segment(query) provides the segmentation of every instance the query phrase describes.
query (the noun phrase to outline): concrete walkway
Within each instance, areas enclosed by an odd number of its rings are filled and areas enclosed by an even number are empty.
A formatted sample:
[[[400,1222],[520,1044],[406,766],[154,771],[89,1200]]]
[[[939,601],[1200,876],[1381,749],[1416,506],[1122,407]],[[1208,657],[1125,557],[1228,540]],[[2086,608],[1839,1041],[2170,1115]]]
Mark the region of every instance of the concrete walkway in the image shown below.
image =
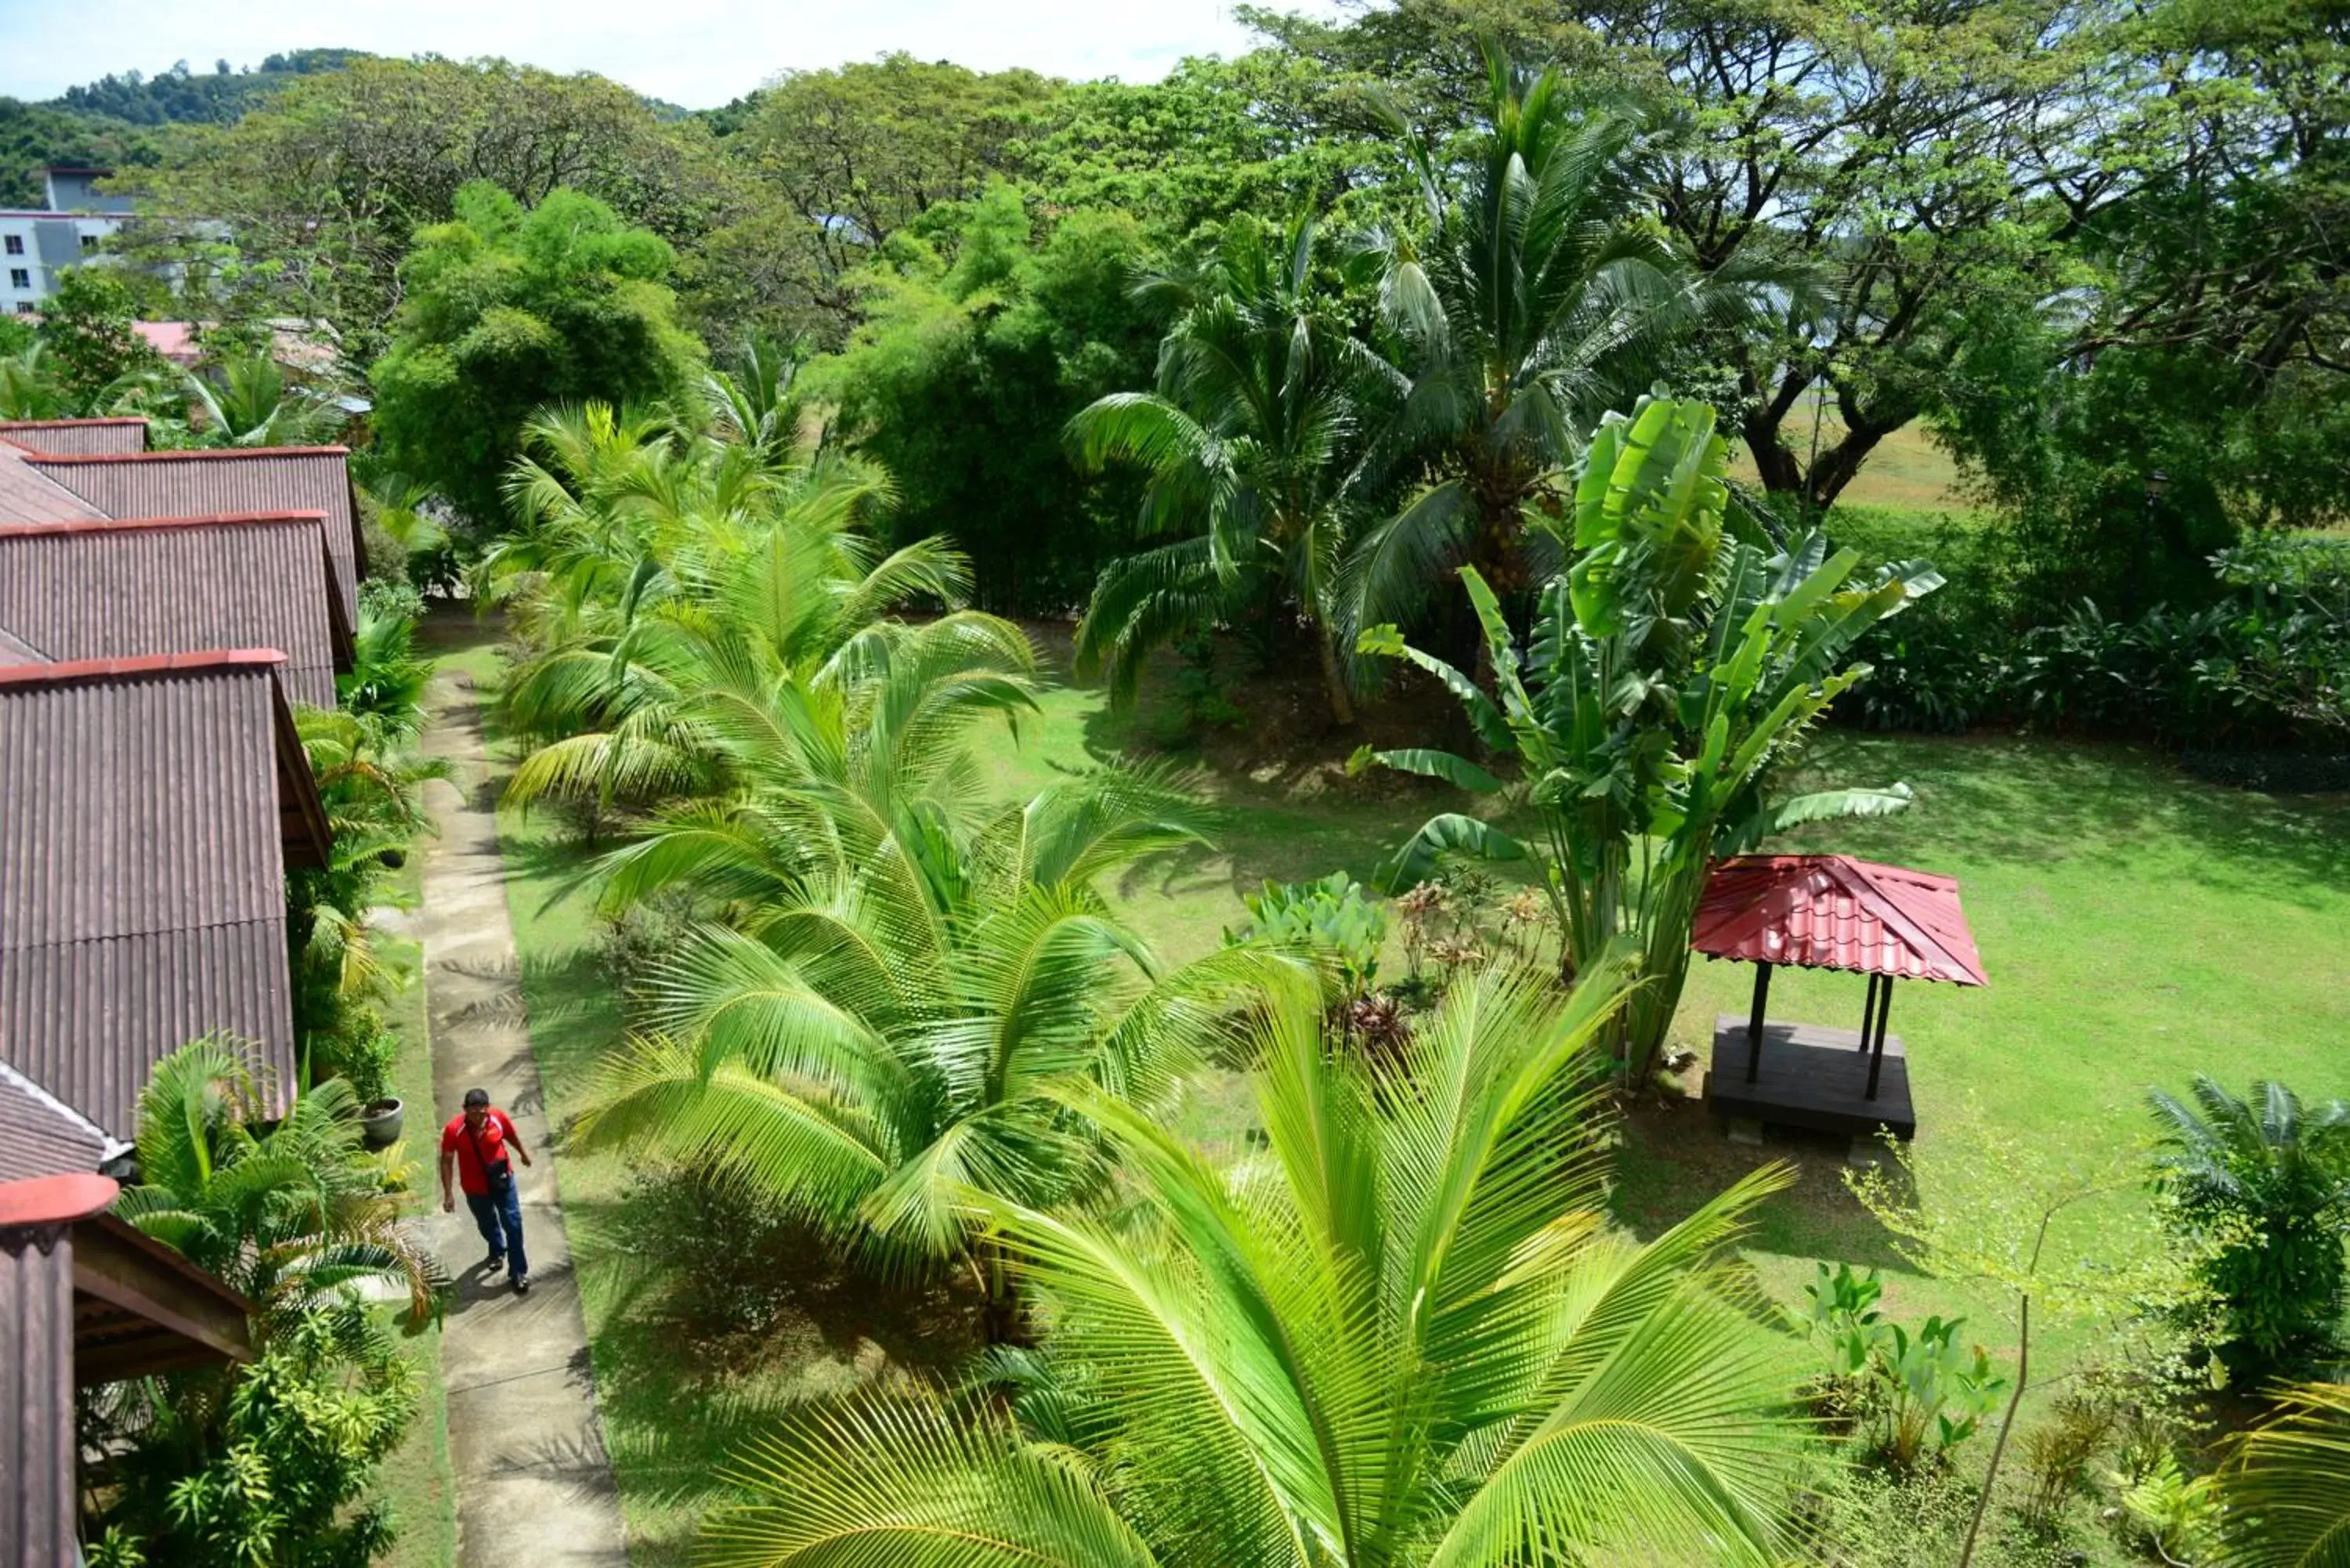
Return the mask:
[[[456,778],[425,786],[440,836],[425,842],[419,932],[423,944],[436,1106],[409,1110],[410,1147],[437,1164],[439,1126],[456,1113],[465,1089],[479,1085],[512,1116],[536,1164],[517,1169],[533,1290],[522,1297],[479,1268],[485,1249],[461,1199],[453,1215],[432,1210],[429,1235],[456,1284],[444,1326],[442,1350],[461,1568],[627,1568],[624,1526],[602,1435],[541,1086],[531,1048],[504,888],[490,778],[474,694],[463,672],[442,671],[433,680],[424,752],[451,761]]]

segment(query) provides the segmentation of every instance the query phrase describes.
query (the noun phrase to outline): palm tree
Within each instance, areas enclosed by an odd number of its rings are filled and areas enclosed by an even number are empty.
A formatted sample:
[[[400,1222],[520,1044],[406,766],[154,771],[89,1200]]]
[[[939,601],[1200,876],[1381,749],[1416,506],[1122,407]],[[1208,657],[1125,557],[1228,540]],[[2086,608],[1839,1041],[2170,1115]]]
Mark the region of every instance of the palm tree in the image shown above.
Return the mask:
[[[1426,239],[1377,235],[1367,251],[1381,263],[1381,312],[1410,371],[1410,387],[1389,440],[1404,458],[1418,457],[1434,477],[1398,514],[1367,533],[1347,570],[1363,621],[1410,619],[1452,566],[1471,563],[1505,598],[1544,579],[1556,564],[1549,538],[1524,533],[1528,509],[1558,514],[1568,465],[1599,416],[1648,390],[1698,329],[1747,317],[1781,279],[1752,269],[1699,275],[1648,217],[1651,203],[1642,174],[1648,119],[1629,109],[1577,106],[1555,67],[1529,76],[1488,41],[1485,125],[1465,155],[1455,153],[1449,126],[1419,130],[1390,115],[1419,172],[1427,221]]]
[[[1522,841],[1492,821],[1450,812],[1429,820],[1381,871],[1396,892],[1434,874],[1441,858],[1454,853],[1516,863],[1550,898],[1569,975],[1628,936],[1642,942],[1647,982],[1623,1011],[1629,1083],[1644,1084],[1681,994],[1698,900],[1714,858],[1753,849],[1765,836],[1814,820],[1897,813],[1910,801],[1907,787],[1828,789],[1776,800],[1772,792],[1836,697],[1869,672],[1848,657],[1862,633],[1942,581],[1924,562],[1894,563],[1864,576],[1851,549],[1830,556],[1816,534],[1773,554],[1732,537],[1726,524],[1725,447],[1707,405],[1642,399],[1630,416],[1608,415],[1592,439],[1566,520],[1541,519],[1537,532],[1579,550],[1575,566],[1540,588],[1527,637],[1513,634],[1497,594],[1474,566],[1461,573],[1481,629],[1492,694],[1452,666],[1383,630],[1372,646],[1433,673],[1460,699],[1479,738],[1493,753],[1516,757],[1519,778],[1506,782],[1474,760],[1420,747],[1377,753],[1378,763],[1533,806],[1540,833]]]
[[[383,1278],[407,1286],[414,1313],[424,1314],[442,1282],[436,1262],[401,1224],[399,1196],[411,1173],[400,1145],[374,1155],[364,1149],[355,1096],[342,1080],[330,1080],[300,1096],[274,1127],[266,1127],[268,1100],[247,1055],[224,1038],[210,1036],[191,1043],[158,1064],[139,1100],[136,1145],[140,1181],[123,1189],[115,1210],[142,1232],[172,1246],[258,1303],[269,1323],[287,1322],[335,1297],[355,1281]]]
[[[2280,1416],[2239,1438],[2220,1480],[2227,1508],[2224,1548],[2219,1561],[2231,1568],[2350,1568],[2350,1384],[2308,1384],[2283,1391]]]
[[[44,362],[44,346],[36,340],[16,352],[0,356],[0,421],[42,421],[70,417],[78,410],[73,401]]]
[[[2325,1343],[2341,1317],[2345,1297],[2345,1228],[2350,1226],[2350,1105],[2339,1100],[2306,1108],[2286,1086],[2271,1081],[2253,1084],[2251,1102],[2235,1097],[2210,1077],[2199,1075],[2190,1088],[2191,1106],[2157,1089],[2147,1096],[2159,1130],[2158,1180],[2190,1225],[2242,1229],[2211,1261],[2208,1281],[2226,1304],[2230,1340],[2263,1364],[2275,1365]]]
[[[208,371],[187,371],[182,377],[182,389],[200,422],[200,433],[207,444],[237,447],[307,446],[324,439],[339,426],[346,416],[328,397],[290,383],[284,368],[271,354],[255,352],[231,355],[221,359]]]
[[[714,369],[704,375],[703,390],[713,433],[721,440],[752,449],[771,465],[784,466],[801,447],[800,423],[805,400],[795,385],[806,355],[801,344],[782,340],[762,328],[746,333],[739,348],[733,372]]]
[[[1158,391],[1107,395],[1073,418],[1067,434],[1080,466],[1096,471],[1111,460],[1137,462],[1151,472],[1143,509],[1146,533],[1182,533],[1179,541],[1120,559],[1105,570],[1076,638],[1078,673],[1107,672],[1114,700],[1130,699],[1144,659],[1162,643],[1229,617],[1275,583],[1293,597],[1315,640],[1322,681],[1334,722],[1351,725],[1351,623],[1343,617],[1336,586],[1347,543],[1348,489],[1367,422],[1400,387],[1391,369],[1347,334],[1344,324],[1311,295],[1315,224],[1301,216],[1274,248],[1252,222],[1232,223],[1213,263],[1191,283],[1194,296],[1161,344]]]
[[[1756,1173],[1646,1244],[1616,1231],[1606,1220],[1607,1123],[1594,1098],[1594,1041],[1624,992],[1627,964],[1594,965],[1570,996],[1535,977],[1487,973],[1457,985],[1389,1071],[1328,1049],[1313,986],[1286,991],[1258,1029],[1256,1093],[1266,1153],[1227,1172],[1133,1107],[1095,1088],[1063,1091],[1124,1158],[1131,1210],[1072,1216],[997,1198],[983,1205],[1052,1311],[1040,1350],[998,1360],[1021,1392],[1014,1411],[920,1397],[866,1402],[800,1419],[733,1467],[745,1498],[707,1525],[708,1561],[740,1568],[866,1561],[944,1568],[1083,1564],[1087,1568],[1409,1568],[1600,1561],[1776,1562],[1781,1490],[1802,1432],[1782,1411],[1792,1379],[1772,1341],[1747,1318],[1729,1252],[1752,1204],[1787,1180],[1778,1168]]]
[[[1197,837],[1196,806],[1151,775],[1108,770],[1064,782],[962,828],[938,799],[822,781],[766,794],[733,815],[681,813],[612,858],[614,902],[684,885],[733,912],[733,923],[699,929],[649,982],[650,1030],[608,1073],[577,1129],[588,1144],[617,1142],[748,1185],[885,1261],[967,1258],[985,1285],[993,1338],[1016,1332],[1016,1308],[1004,1261],[973,1233],[961,1195],[967,1186],[1046,1204],[1100,1177],[1096,1149],[1046,1091],[1066,1076],[1087,1077],[1145,1105],[1164,1102],[1177,1070],[1221,1040],[1223,1015],[1283,961],[1253,950],[1228,950],[1170,973],[1107,907],[1096,880]]]

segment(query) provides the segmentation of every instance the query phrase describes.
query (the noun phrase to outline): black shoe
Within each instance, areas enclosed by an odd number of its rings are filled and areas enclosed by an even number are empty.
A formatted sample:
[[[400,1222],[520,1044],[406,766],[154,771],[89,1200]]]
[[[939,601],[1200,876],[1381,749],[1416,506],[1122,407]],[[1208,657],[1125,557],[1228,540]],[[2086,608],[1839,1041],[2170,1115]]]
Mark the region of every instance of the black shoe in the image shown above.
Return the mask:
[[[512,1282],[515,1292],[519,1295],[526,1295],[532,1287],[528,1273],[520,1273],[514,1276]]]
[[[505,1254],[502,1251],[489,1253],[481,1266],[484,1272],[494,1272],[504,1268],[505,1262]]]

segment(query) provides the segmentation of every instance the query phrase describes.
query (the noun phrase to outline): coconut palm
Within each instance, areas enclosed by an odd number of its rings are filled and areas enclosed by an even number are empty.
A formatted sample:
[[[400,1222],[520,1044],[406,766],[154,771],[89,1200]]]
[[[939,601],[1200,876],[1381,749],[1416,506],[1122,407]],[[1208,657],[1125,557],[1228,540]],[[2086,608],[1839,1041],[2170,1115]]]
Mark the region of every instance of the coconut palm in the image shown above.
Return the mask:
[[[2225,1504],[2225,1546],[2218,1561],[2233,1568],[2350,1568],[2350,1383],[2304,1385],[2283,1391],[2279,1416],[2239,1438],[2219,1479]]]
[[[750,448],[771,465],[783,466],[798,451],[804,399],[795,385],[806,353],[800,344],[781,339],[763,329],[754,329],[743,336],[733,371],[713,369],[704,376],[703,391],[713,433],[721,440]]]
[[[1179,541],[1122,558],[1105,570],[1076,638],[1078,673],[1107,672],[1114,699],[1130,699],[1144,659],[1164,642],[1215,624],[1277,586],[1294,599],[1314,639],[1326,701],[1336,723],[1352,724],[1351,623],[1342,618],[1336,586],[1348,536],[1347,493],[1365,427],[1401,387],[1392,369],[1357,341],[1311,289],[1315,223],[1301,216],[1273,246],[1256,225],[1243,219],[1231,225],[1214,261],[1185,283],[1193,297],[1161,343],[1158,390],[1105,396],[1071,420],[1067,438],[1080,465],[1096,471],[1112,460],[1139,463],[1151,473],[1142,512],[1145,534],[1180,534]],[[1172,279],[1148,285],[1170,293]]]
[[[1267,1151],[1226,1171],[1130,1106],[1091,1087],[1063,1091],[1124,1158],[1132,1211],[1070,1215],[995,1198],[984,1205],[1051,1310],[1040,1349],[998,1362],[1022,1392],[1013,1410],[920,1397],[868,1401],[801,1418],[733,1467],[746,1497],[707,1526],[708,1561],[738,1568],[860,1562],[957,1568],[1051,1564],[1103,1568],[1403,1568],[1592,1562],[1776,1562],[1775,1520],[1799,1428],[1781,1412],[1792,1380],[1773,1341],[1744,1318],[1730,1251],[1752,1204],[1787,1179],[1778,1168],[1756,1173],[1646,1244],[1616,1231],[1606,1219],[1607,1122],[1593,1098],[1594,1040],[1623,992],[1627,964],[1595,965],[1569,997],[1533,977],[1486,973],[1458,984],[1388,1070],[1328,1048],[1314,988],[1285,992],[1258,1027],[1255,1091]]]
[[[15,352],[0,356],[0,421],[43,421],[71,417],[78,411],[74,402],[44,361],[44,345],[36,341]]]
[[[1366,253],[1380,264],[1380,309],[1411,378],[1390,441],[1433,476],[1393,518],[1367,532],[1348,567],[1349,593],[1367,608],[1363,620],[1409,620],[1452,566],[1469,562],[1505,597],[1544,580],[1557,563],[1551,539],[1523,529],[1529,508],[1557,514],[1568,466],[1600,415],[1648,390],[1700,329],[1745,318],[1785,279],[1751,270],[1699,275],[1648,217],[1652,204],[1643,170],[1648,119],[1634,109],[1576,103],[1556,68],[1528,74],[1488,42],[1485,122],[1463,154],[1446,126],[1416,130],[1397,117],[1393,125],[1417,168],[1426,211],[1426,238],[1376,235]]]
[[[2240,1351],[2272,1366],[2324,1345],[2341,1317],[2349,1283],[2343,1241],[2350,1221],[2350,1105],[2338,1100],[2307,1107],[2282,1083],[2255,1082],[2250,1100],[2237,1098],[2210,1077],[2199,1075],[2190,1088],[2191,1105],[2157,1089],[2147,1095],[2158,1129],[2158,1179],[2190,1225],[2240,1230],[2209,1264],[2208,1282],[2225,1303],[2230,1336]]]
[[[990,1334],[1003,1338],[1017,1325],[1011,1280],[1001,1261],[972,1233],[961,1195],[970,1187],[1048,1203],[1100,1178],[1097,1153],[1045,1091],[1064,1077],[1086,1077],[1146,1105],[1164,1103],[1179,1069],[1223,1039],[1223,1016],[1284,961],[1253,950],[1227,951],[1169,972],[1097,891],[1098,878],[1196,839],[1198,808],[1152,775],[1107,769],[1066,781],[963,826],[940,799],[825,785],[764,795],[727,822],[679,821],[613,857],[616,899],[686,886],[733,912],[733,923],[702,927],[656,969],[647,987],[648,1031],[607,1073],[577,1129],[588,1144],[616,1142],[739,1182],[827,1227],[852,1246],[887,1262],[967,1257],[987,1288]],[[750,824],[791,836],[787,856]]]
[[[180,386],[191,408],[200,438],[208,444],[238,447],[302,446],[319,442],[339,427],[346,416],[327,396],[291,383],[283,366],[268,353],[247,353],[227,356],[204,370],[183,372]]]
[[[123,1189],[115,1210],[142,1232],[169,1244],[255,1302],[270,1322],[289,1321],[360,1280],[385,1279],[407,1286],[415,1313],[426,1313],[442,1281],[436,1262],[400,1222],[399,1195],[411,1175],[401,1145],[373,1154],[364,1149],[355,1096],[342,1080],[330,1080],[300,1096],[273,1127],[271,1103],[247,1054],[220,1036],[193,1041],[157,1064],[139,1099],[136,1144],[140,1181]]]

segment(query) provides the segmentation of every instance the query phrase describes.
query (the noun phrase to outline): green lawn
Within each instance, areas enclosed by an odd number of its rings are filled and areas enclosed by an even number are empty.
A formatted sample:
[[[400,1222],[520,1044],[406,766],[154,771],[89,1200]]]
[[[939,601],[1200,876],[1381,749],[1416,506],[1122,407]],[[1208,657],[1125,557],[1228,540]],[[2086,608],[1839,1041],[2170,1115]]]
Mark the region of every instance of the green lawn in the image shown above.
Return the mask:
[[[2350,815],[2341,800],[2274,801],[2199,784],[2132,749],[2035,740],[1892,738],[1832,733],[1815,750],[1820,773],[1855,782],[1908,781],[1918,802],[1903,818],[1814,828],[1799,846],[1846,850],[1958,876],[1992,984],[1979,992],[1909,984],[1896,995],[1892,1025],[1910,1052],[1921,1129],[1917,1154],[1927,1202],[1949,1177],[1950,1129],[1977,1116],[2033,1148],[2123,1158],[2144,1137],[2143,1090],[2207,1070],[2234,1084],[2273,1075],[2314,1096],[2350,1093]],[[692,1517],[712,1494],[712,1463],[786,1403],[873,1378],[951,1366],[969,1327],[948,1302],[902,1302],[785,1251],[785,1311],[770,1331],[742,1336],[700,1319],[670,1260],[700,1241],[655,1211],[620,1158],[569,1157],[564,1175],[604,1411],[639,1563],[680,1562]],[[1192,755],[1201,787],[1222,809],[1216,846],[1133,879],[1120,890],[1136,924],[1173,960],[1207,950],[1242,913],[1238,895],[1267,877],[1299,879],[1341,867],[1365,877],[1386,849],[1446,797],[1389,780],[1345,778],[1335,740],[1322,762],[1268,722]],[[1813,1147],[1731,1145],[1697,1106],[1643,1109],[1627,1126],[1616,1201],[1622,1221],[1644,1231],[1669,1221],[1761,1159],[1790,1159],[1800,1179],[1762,1215],[1751,1253],[1765,1283],[1791,1300],[1817,1258],[1885,1265],[1897,1314],[1967,1310],[1994,1347],[2009,1334],[1986,1299],[1904,1270],[1883,1232],[1843,1190],[1841,1157]],[[535,1044],[555,1113],[575,1107],[588,1071],[618,1033],[619,1015],[579,874],[587,854],[551,815],[501,815]],[[1098,694],[1061,690],[1020,732],[991,741],[984,757],[1003,796],[1158,730],[1105,714]],[[1850,1025],[1859,1012],[1861,984],[1850,977],[1791,972],[1773,986],[1773,1014]],[[1751,971],[1701,963],[1694,970],[1675,1035],[1700,1045],[1718,1010],[1743,1010]],[[1244,1104],[1232,1083],[1205,1081],[1187,1124],[1228,1136]],[[479,677],[491,675],[484,633],[439,628]],[[2061,1333],[2044,1344],[2043,1376],[2060,1372],[2072,1347]]]
[[[455,1561],[455,1515],[438,1323],[411,1326],[404,1305],[383,1309],[402,1335],[402,1348],[416,1367],[421,1396],[419,1414],[404,1441],[385,1464],[381,1484],[395,1504],[400,1535],[386,1561],[388,1568],[451,1568]],[[405,939],[387,943],[390,957],[412,977],[386,1013],[401,1044],[391,1090],[408,1106],[404,1132],[407,1155],[417,1163],[410,1208],[421,1213],[426,1205],[432,1075],[419,945]],[[413,898],[420,856],[413,856],[394,890]]]

